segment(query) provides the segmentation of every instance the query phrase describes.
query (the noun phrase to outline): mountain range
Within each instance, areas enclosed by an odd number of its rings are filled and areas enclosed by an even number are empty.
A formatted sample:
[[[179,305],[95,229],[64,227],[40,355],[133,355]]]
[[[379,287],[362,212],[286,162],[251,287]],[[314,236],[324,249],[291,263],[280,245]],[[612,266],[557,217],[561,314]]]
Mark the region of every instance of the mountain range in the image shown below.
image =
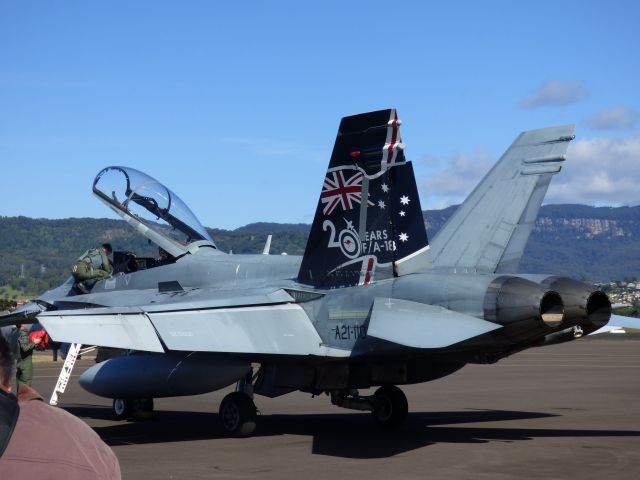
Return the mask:
[[[582,205],[548,205],[542,207],[519,268],[520,272],[537,273],[558,273],[579,279],[604,282],[612,280],[634,279],[640,275],[640,207],[593,207]],[[21,217],[0,217],[0,287],[7,291],[17,290],[29,294],[36,294],[61,283],[67,278],[74,260],[87,249],[107,241],[111,242],[116,250],[127,250],[143,256],[157,256],[157,249],[120,220],[88,218],[72,218],[56,220]],[[303,254],[310,226],[306,224],[285,224],[260,222],[247,225],[234,230],[208,229],[221,250],[236,253],[261,253],[268,234],[273,234],[271,254]],[[423,212],[428,234],[432,238],[457,207],[453,206],[440,210],[430,210]]]

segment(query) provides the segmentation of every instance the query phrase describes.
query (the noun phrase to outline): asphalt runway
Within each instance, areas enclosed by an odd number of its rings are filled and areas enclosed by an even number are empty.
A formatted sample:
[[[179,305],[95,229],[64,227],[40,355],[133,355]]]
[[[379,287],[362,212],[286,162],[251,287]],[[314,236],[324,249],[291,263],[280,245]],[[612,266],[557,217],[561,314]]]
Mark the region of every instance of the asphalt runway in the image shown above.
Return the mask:
[[[356,478],[539,479],[640,479],[640,334],[590,338],[556,346],[529,350],[493,365],[471,365],[446,378],[425,384],[402,387],[409,400],[410,415],[402,430],[389,434],[378,432],[367,413],[353,412],[332,406],[328,398],[296,393],[273,399],[255,397],[261,413],[255,435],[247,439],[225,438],[218,426],[217,412],[221,398],[231,389],[200,396],[156,400],[156,417],[150,421],[118,422],[111,419],[110,401],[84,392],[77,383],[78,374],[93,363],[89,358],[79,361],[60,406],[87,422],[118,454],[124,479],[272,478],[277,479]],[[40,361],[36,363],[34,386],[45,396],[51,393],[62,362]]]

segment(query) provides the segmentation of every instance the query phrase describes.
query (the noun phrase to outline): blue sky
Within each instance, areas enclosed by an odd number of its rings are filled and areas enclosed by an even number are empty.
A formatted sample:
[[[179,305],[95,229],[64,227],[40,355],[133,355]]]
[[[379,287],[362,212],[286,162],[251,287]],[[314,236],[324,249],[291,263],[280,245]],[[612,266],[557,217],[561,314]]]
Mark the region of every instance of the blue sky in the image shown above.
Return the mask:
[[[242,2],[184,1],[41,2],[0,0],[0,215],[56,218],[113,215],[90,193],[94,175],[106,165],[126,165],[145,171],[175,190],[207,227],[235,228],[253,221],[311,222],[341,116],[388,107],[398,108],[407,157],[414,161],[423,208],[436,208],[461,201],[521,130],[574,122],[578,131],[564,170],[554,179],[546,200],[550,203],[578,202],[599,205],[640,205],[640,57],[636,51],[640,42],[640,3],[634,1],[438,2]]]

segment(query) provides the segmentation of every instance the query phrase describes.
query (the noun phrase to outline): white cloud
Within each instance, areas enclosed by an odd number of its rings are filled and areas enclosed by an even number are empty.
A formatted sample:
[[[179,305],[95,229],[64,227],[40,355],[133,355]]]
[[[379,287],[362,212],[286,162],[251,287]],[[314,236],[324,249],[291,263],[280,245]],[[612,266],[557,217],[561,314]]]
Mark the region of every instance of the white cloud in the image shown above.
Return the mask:
[[[640,204],[640,136],[619,139],[605,138],[596,138],[579,140],[570,145],[566,162],[561,172],[552,180],[545,203],[575,203],[612,206]]]
[[[444,162],[437,162],[431,157],[424,158],[423,163],[433,166],[437,164],[444,165],[434,173],[423,183],[421,191],[424,202],[423,208],[443,208],[450,205],[461,203],[488,171],[495,161],[484,149],[479,148],[472,154],[459,154]]]
[[[573,203],[602,206],[640,205],[640,135],[621,139],[601,138],[584,139],[572,142],[561,172],[554,176],[545,199],[545,203]],[[462,202],[495,163],[496,159],[492,159],[485,150],[479,149],[474,154],[460,154],[448,160],[437,162],[431,157],[424,159],[422,163],[437,168],[435,172],[419,186],[424,209],[437,209]]]
[[[571,104],[576,102],[586,95],[587,91],[583,81],[568,81],[550,80],[541,86],[532,94],[521,101],[519,105],[525,108],[534,108],[544,106],[554,106]]]
[[[601,112],[596,115],[586,119],[587,122],[592,128],[604,130],[621,130],[634,128],[640,118],[640,112],[623,107],[616,107]]]

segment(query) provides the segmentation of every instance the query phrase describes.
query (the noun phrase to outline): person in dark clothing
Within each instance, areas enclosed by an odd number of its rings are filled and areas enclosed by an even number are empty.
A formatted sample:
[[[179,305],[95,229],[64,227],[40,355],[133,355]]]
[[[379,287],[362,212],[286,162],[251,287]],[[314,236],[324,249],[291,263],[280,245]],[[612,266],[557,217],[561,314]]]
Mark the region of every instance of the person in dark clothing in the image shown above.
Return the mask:
[[[108,243],[103,243],[100,248],[87,250],[74,264],[72,270],[72,274],[75,280],[74,288],[82,293],[89,293],[92,288],[98,280],[110,277],[114,271],[108,257],[112,252],[112,246]]]
[[[22,324],[19,328],[17,341],[15,346],[17,374],[17,379],[18,389],[21,384],[31,386],[33,375],[33,350],[41,341],[40,339],[36,339],[32,343],[29,338],[29,329],[26,324]]]
[[[159,266],[170,264],[175,262],[175,258],[165,250],[163,248],[159,247],[158,251],[158,255],[157,264]]]

